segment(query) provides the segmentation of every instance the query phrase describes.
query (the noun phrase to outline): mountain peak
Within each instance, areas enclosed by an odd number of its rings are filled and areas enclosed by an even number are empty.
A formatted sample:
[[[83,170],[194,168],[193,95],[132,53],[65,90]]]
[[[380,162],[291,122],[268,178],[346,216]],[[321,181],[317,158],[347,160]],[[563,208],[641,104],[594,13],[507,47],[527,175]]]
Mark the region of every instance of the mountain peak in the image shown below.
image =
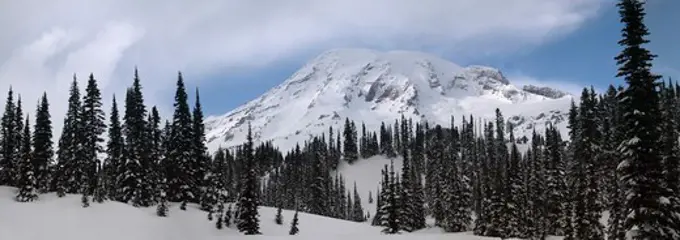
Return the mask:
[[[329,126],[340,130],[345,118],[364,122],[369,130],[378,127],[382,121],[390,123],[402,115],[415,121],[424,120],[439,124],[449,124],[450,116],[492,114],[496,107],[525,104],[537,104],[542,114],[546,111],[540,103],[554,99],[524,90],[512,85],[499,69],[479,65],[464,67],[430,54],[411,51],[382,51],[349,48],[328,50],[310,61],[281,84],[258,98],[222,116],[206,119],[207,138],[211,147],[237,145],[243,142],[247,128],[247,121],[252,124],[255,140],[274,140],[283,148],[289,147],[312,136],[328,131]],[[525,116],[523,122],[530,122],[531,116]],[[509,112],[515,115],[513,106]]]

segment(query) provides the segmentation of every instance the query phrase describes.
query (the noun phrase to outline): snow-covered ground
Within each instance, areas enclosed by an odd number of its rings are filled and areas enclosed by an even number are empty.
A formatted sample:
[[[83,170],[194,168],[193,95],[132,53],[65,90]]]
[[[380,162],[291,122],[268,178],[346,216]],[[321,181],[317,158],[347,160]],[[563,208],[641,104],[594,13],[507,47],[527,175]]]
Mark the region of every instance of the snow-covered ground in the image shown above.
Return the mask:
[[[380,234],[380,228],[370,226],[368,223],[358,223],[303,213],[299,213],[299,235],[293,236],[287,235],[294,212],[284,210],[284,225],[276,225],[274,221],[276,209],[264,207],[259,209],[262,236],[245,237],[233,227],[217,230],[213,222],[208,222],[206,213],[199,210],[194,206],[189,206],[187,211],[179,210],[178,205],[171,205],[169,217],[163,218],[155,216],[155,207],[147,208],[137,208],[117,202],[93,203],[87,208],[82,208],[79,195],[68,195],[60,199],[53,193],[42,195],[38,201],[20,204],[13,199],[16,189],[7,187],[0,187],[0,240],[40,240],[44,239],[57,240],[118,240],[122,239],[135,240],[179,240],[194,239],[198,240],[225,239],[233,237],[259,239],[344,239],[429,239],[473,240],[494,239],[474,236],[469,233],[451,234],[442,234],[439,229],[428,229],[415,233],[392,236]]]
[[[117,240],[121,239],[140,240],[180,240],[191,239],[204,240],[229,238],[231,236],[245,237],[232,226],[221,230],[215,229],[215,222],[208,222],[206,212],[198,210],[197,206],[189,205],[187,211],[181,211],[175,203],[170,206],[169,217],[163,218],[155,216],[155,207],[147,208],[136,208],[126,204],[110,201],[101,204],[93,203],[87,209],[81,206],[80,195],[69,195],[60,199],[53,193],[41,195],[38,201],[26,203],[19,203],[14,200],[16,188],[0,187],[0,240],[38,240],[42,239],[59,240]],[[290,238],[301,239],[353,239],[357,240],[370,239],[476,240],[497,239],[477,236],[473,236],[471,232],[450,234],[432,226],[432,220],[428,221],[429,228],[412,233],[405,233],[398,236],[381,234],[382,228],[370,226],[370,222],[358,223],[299,212],[299,235],[295,236],[288,235],[294,211],[283,210],[284,220],[283,226],[275,224],[276,208],[260,207],[259,211],[260,215],[262,236],[252,236],[247,238],[258,239],[286,239]],[[394,163],[395,172],[399,173],[402,165],[402,158],[396,158],[391,160],[383,156],[377,156],[366,159],[362,159],[351,165],[343,161],[337,171],[344,176],[347,187],[351,190],[355,181],[365,210],[374,216],[376,202],[368,204],[368,195],[370,190],[375,201],[377,187],[381,179],[380,171],[387,164]],[[553,237],[549,240],[558,240],[562,238]]]

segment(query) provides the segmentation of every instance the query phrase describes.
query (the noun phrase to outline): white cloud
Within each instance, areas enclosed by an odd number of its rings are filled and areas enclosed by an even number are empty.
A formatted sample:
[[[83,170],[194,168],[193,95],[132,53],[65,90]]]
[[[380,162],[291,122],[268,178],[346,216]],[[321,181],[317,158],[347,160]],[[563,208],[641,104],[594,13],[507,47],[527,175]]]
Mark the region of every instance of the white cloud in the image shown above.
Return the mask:
[[[151,104],[159,104],[166,115],[171,105],[171,96],[177,70],[184,71],[186,80],[194,86],[201,77],[225,68],[261,69],[272,63],[328,47],[366,46],[388,48],[408,48],[431,47],[461,54],[483,53],[496,54],[526,46],[537,45],[578,28],[588,19],[596,14],[604,0],[387,0],[360,1],[356,0],[252,0],[201,0],[191,1],[177,0],[155,1],[117,0],[84,1],[80,0],[61,0],[55,1],[26,0],[3,2],[0,15],[0,86],[13,85],[28,104],[36,99],[46,89],[51,100],[55,125],[60,125],[65,108],[68,83],[75,72],[83,81],[91,71],[99,79],[108,105],[112,93],[121,93],[131,82],[133,66],[139,66],[146,97]],[[210,82],[201,82],[203,88]]]

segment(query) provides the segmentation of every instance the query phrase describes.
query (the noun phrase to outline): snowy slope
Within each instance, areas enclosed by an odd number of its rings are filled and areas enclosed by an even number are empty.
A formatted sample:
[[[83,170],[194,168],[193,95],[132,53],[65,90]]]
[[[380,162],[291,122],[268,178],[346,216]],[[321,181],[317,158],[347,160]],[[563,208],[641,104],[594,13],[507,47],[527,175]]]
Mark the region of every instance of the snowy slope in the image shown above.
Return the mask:
[[[0,187],[0,240],[40,240],[44,239],[59,240],[117,240],[121,239],[140,240],[175,240],[198,239],[202,240],[221,239],[320,239],[353,239],[357,240],[370,239],[411,239],[434,240],[439,239],[462,240],[484,240],[493,238],[473,236],[469,233],[443,234],[437,229],[427,229],[419,232],[397,236],[382,235],[379,228],[373,227],[366,223],[358,223],[301,213],[299,214],[300,232],[297,236],[287,236],[293,212],[284,210],[284,225],[274,224],[275,209],[263,207],[259,209],[263,236],[244,236],[233,227],[219,230],[214,227],[214,223],[207,220],[205,212],[197,210],[196,206],[190,206],[187,211],[178,210],[178,206],[171,206],[169,217],[163,218],[155,216],[155,208],[137,208],[117,202],[94,203],[88,208],[81,208],[80,197],[76,195],[68,195],[63,198],[57,198],[54,193],[42,195],[37,202],[20,203],[13,200],[15,188]]]
[[[516,135],[521,136],[529,135],[535,126],[537,131],[542,131],[546,121],[554,122],[565,132],[566,114],[572,96],[568,95],[556,98],[547,91],[527,91],[518,86],[514,86],[498,69],[482,66],[462,67],[441,58],[420,52],[397,51],[383,52],[361,49],[339,49],[326,52],[309,62],[281,84],[259,97],[221,116],[211,116],[206,119],[207,137],[211,151],[220,146],[228,147],[240,144],[245,140],[248,122],[252,124],[255,141],[272,140],[283,149],[287,149],[296,143],[307,139],[312,135],[328,132],[330,126],[339,130],[346,117],[360,122],[364,121],[369,130],[376,130],[382,120],[390,124],[402,114],[417,121],[423,119],[448,126],[452,115],[458,120],[464,115],[473,114],[477,117],[493,118],[495,108],[500,108],[507,119],[518,124]]]

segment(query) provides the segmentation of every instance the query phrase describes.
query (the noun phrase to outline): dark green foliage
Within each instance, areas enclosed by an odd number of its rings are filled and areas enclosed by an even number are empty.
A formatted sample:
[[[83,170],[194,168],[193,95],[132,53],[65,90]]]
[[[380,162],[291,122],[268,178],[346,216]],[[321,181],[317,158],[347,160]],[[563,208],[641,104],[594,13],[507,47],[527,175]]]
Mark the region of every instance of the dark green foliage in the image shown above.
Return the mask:
[[[242,173],[242,186],[238,206],[238,219],[237,226],[240,232],[242,232],[246,235],[257,235],[261,234],[259,230],[259,218],[258,209],[259,203],[258,188],[259,190],[258,178],[255,167],[255,160],[253,154],[253,142],[251,129],[249,125],[247,141],[243,146],[244,158],[243,157],[244,164]]]
[[[52,163],[54,154],[52,136],[52,127],[51,116],[49,112],[49,105],[46,92],[45,94],[44,92],[37,107],[36,114],[36,121],[34,126],[33,143],[33,154],[32,159],[34,175],[36,179],[37,188],[38,192],[44,193],[49,190],[49,168]]]
[[[81,199],[81,204],[83,208],[86,208],[90,206],[90,200],[88,195],[86,194],[82,194]]]
[[[168,215],[168,205],[166,193],[167,186],[165,180],[163,179],[160,186],[159,187],[159,199],[156,211],[157,216],[162,217],[167,217]]]
[[[28,202],[36,200],[38,197],[38,188],[36,179],[34,173],[34,169],[32,163],[31,135],[30,130],[30,125],[27,116],[22,135],[22,142],[20,148],[20,154],[21,158],[18,164],[19,171],[18,186],[19,190],[16,197],[17,201],[22,202]]]
[[[124,159],[121,184],[123,189],[122,200],[125,202],[131,201],[133,206],[142,207],[147,207],[155,204],[153,180],[151,173],[153,169],[152,161],[150,158],[150,149],[146,108],[144,102],[141,84],[136,68],[132,87],[128,89],[126,96],[124,121],[123,128],[123,133],[125,137],[125,144]]]
[[[112,103],[109,127],[108,130],[108,139],[106,151],[106,157],[102,167],[105,175],[104,182],[105,188],[109,197],[117,201],[125,202],[124,195],[122,190],[124,166],[124,161],[123,154],[125,142],[122,133],[122,129],[115,95],[112,99]]]
[[[232,210],[232,206],[230,203],[228,209],[224,215],[224,224],[226,227],[230,227],[231,223],[232,216],[233,214]]]
[[[104,150],[101,144],[104,140],[101,135],[106,131],[105,119],[105,115],[102,109],[102,103],[101,94],[93,75],[94,74],[90,74],[83,98],[81,110],[79,134],[80,134],[80,151],[83,151],[82,156],[83,158],[80,166],[90,188],[86,190],[88,195],[92,195],[98,183],[97,167],[100,161],[98,157]]]
[[[192,131],[191,135],[192,139],[192,160],[189,166],[192,180],[195,186],[192,186],[194,194],[199,194],[202,196],[200,202],[201,209],[206,210],[212,209],[215,205],[215,192],[210,193],[213,196],[206,196],[207,193],[201,191],[202,189],[211,188],[210,180],[206,175],[213,171],[210,168],[210,159],[205,142],[205,130],[203,112],[200,100],[198,88],[195,90],[195,104],[192,116]]]
[[[391,163],[390,168],[389,174],[389,178],[387,186],[383,191],[382,197],[384,201],[382,203],[381,209],[379,210],[380,216],[380,225],[385,227],[381,232],[388,234],[398,234],[401,230],[399,221],[400,217],[399,218],[400,209],[399,203],[400,199],[398,191],[397,182],[395,175],[393,163]]]
[[[57,158],[58,163],[54,179],[58,196],[64,196],[64,193],[77,193],[82,192],[84,183],[87,181],[83,166],[83,152],[80,147],[82,137],[80,129],[81,127],[80,113],[81,109],[80,94],[76,78],[74,77],[70,90],[69,102],[67,111],[58,145]]]
[[[183,207],[188,201],[192,201],[196,195],[195,189],[196,183],[194,177],[196,173],[192,167],[194,153],[193,136],[193,126],[192,117],[187,100],[188,98],[181,73],[178,73],[177,88],[175,96],[174,111],[171,132],[168,142],[166,163],[168,184],[169,183],[168,196],[171,201],[181,201]]]
[[[1,147],[0,166],[0,185],[15,186],[15,179],[17,168],[19,144],[16,140],[20,132],[17,132],[17,128],[15,118],[16,110],[16,106],[13,99],[14,95],[12,88],[10,87],[5,105],[5,110],[0,125],[0,143]]]
[[[350,121],[349,118],[346,118],[343,130],[343,140],[344,138],[343,147],[343,156],[344,160],[351,164],[352,163],[357,160],[359,156],[357,142],[357,133],[356,128],[353,121]]]
[[[278,208],[277,209],[277,213],[275,219],[275,223],[279,225],[282,225],[283,223],[282,208],[280,207]]]
[[[298,211],[296,210],[291,224],[291,228],[289,232],[289,235],[296,235],[299,231],[298,227],[299,223],[298,215]]]
[[[628,86],[619,96],[619,101],[622,106],[624,133],[623,141],[619,149],[623,159],[619,166],[620,173],[619,177],[625,192],[624,212],[628,213],[624,222],[624,229],[635,239],[680,239],[680,212],[677,201],[673,196],[673,192],[665,185],[663,158],[659,142],[661,135],[658,125],[658,121],[661,114],[659,107],[659,95],[657,89],[657,81],[660,77],[650,72],[652,61],[656,56],[643,46],[650,41],[644,38],[650,33],[644,24],[644,1],[630,0],[622,0],[617,3],[624,28],[622,30],[622,39],[618,42],[624,48],[619,55],[615,58],[619,67],[617,77],[623,77]]]

